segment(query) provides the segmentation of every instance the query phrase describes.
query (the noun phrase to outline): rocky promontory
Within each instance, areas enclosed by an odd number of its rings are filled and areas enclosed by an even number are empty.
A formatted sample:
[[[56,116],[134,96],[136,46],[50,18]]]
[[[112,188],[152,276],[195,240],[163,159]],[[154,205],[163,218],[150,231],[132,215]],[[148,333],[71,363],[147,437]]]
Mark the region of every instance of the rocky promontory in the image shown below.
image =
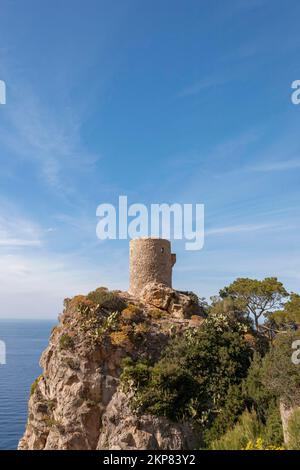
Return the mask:
[[[121,380],[124,362],[129,358],[134,361],[144,359],[151,362],[157,360],[172,338],[200,325],[202,321],[201,310],[193,295],[176,291],[162,284],[149,283],[137,299],[126,292],[112,291],[100,287],[86,296],[81,295],[65,300],[64,311],[60,316],[58,324],[52,331],[47,349],[43,353],[40,362],[42,373],[32,385],[29,402],[28,419],[25,433],[19,444],[19,450],[47,450],[51,449],[68,450],[118,449],[122,450],[137,449],[188,449],[195,448],[197,441],[197,435],[189,423],[175,423],[164,417],[138,413],[131,406],[134,390],[124,389]]]

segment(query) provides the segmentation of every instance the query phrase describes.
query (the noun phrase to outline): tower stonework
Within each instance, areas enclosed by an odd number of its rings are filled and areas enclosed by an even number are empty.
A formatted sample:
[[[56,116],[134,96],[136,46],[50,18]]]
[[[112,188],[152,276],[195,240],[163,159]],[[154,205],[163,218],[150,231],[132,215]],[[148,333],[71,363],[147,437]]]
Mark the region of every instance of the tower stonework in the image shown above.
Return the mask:
[[[171,245],[169,240],[157,238],[138,238],[130,241],[130,285],[129,292],[138,297],[144,287],[151,282],[162,283],[169,287],[172,287],[172,268],[176,261],[176,255],[171,253]]]

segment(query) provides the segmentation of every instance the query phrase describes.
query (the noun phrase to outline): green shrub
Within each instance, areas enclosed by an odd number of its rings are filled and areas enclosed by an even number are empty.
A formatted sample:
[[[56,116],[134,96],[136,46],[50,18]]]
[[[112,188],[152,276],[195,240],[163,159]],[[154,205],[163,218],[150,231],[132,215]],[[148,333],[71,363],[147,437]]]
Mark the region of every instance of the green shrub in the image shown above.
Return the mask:
[[[217,440],[213,441],[209,447],[213,450],[241,450],[245,448],[249,442],[254,442],[260,437],[262,430],[261,426],[258,420],[255,412],[245,411],[241,416],[237,424],[231,429],[226,432],[222,437]]]
[[[113,331],[110,335],[111,342],[114,346],[118,346],[123,348],[128,352],[132,350],[133,346],[133,345],[130,338],[132,331],[132,330],[131,326],[127,325],[123,325],[120,330],[116,331]]]
[[[270,351],[265,357],[263,361],[263,382],[266,388],[288,406],[300,405],[300,367],[292,362],[292,344],[295,340],[299,340],[300,336],[299,331],[292,332],[288,331],[278,334]]]
[[[116,311],[120,312],[125,309],[127,305],[123,299],[121,299],[117,293],[113,291],[110,291],[103,287],[101,287],[91,292],[87,295],[87,299],[91,301],[95,304],[104,309],[112,311]]]
[[[56,428],[61,428],[61,422],[55,419],[50,417],[45,417],[43,421],[44,421],[45,425],[49,427],[49,428],[58,427]]]
[[[162,357],[156,364],[150,365],[140,362],[128,364],[124,368],[122,376],[122,383],[127,382],[135,392],[132,405],[135,410],[151,414],[164,416],[174,421],[190,419],[196,424],[203,426],[210,425],[225,404],[228,391],[231,385],[238,385],[246,375],[250,362],[252,351],[239,333],[226,328],[222,331],[217,331],[209,322],[205,322],[203,327],[194,331],[188,331],[183,337],[173,339]],[[141,380],[141,371],[145,380]]]
[[[74,341],[72,337],[71,337],[67,334],[62,334],[59,340],[59,346],[60,350],[71,349],[72,349],[74,345]]]
[[[241,449],[244,450],[250,450],[258,451],[256,450],[269,451],[275,451],[284,450],[286,449],[282,446],[275,445],[271,444],[266,444],[264,440],[261,438],[257,438],[256,441],[254,441],[250,440],[247,444],[245,448]]]
[[[123,371],[121,375],[123,388],[126,392],[130,390],[132,385],[137,389],[146,385],[149,380],[150,372],[150,366],[148,362],[144,361],[134,362],[131,357],[126,357],[122,362]]]
[[[146,333],[148,333],[150,328],[148,324],[146,322],[142,322],[133,325],[133,329],[134,337],[137,338],[142,338],[144,337]]]
[[[118,321],[120,313],[117,311],[113,311],[105,318],[101,326],[97,328],[97,334],[100,335],[100,336],[109,331],[112,331],[116,329],[118,325]]]
[[[283,433],[279,407],[279,401],[275,394],[266,387],[265,382],[264,359],[257,353],[255,353],[246,379],[243,384],[243,392],[248,406],[254,409],[260,422],[264,427],[264,431],[263,438],[266,445],[280,445],[283,441]]]
[[[236,423],[239,417],[245,409],[246,405],[246,401],[241,389],[241,384],[237,385],[231,385],[229,388],[225,398],[223,407],[221,408],[213,421],[211,426],[203,432],[204,441],[209,445],[209,443],[217,439],[225,433],[228,429],[233,427]]]
[[[164,313],[163,311],[157,308],[153,308],[148,311],[148,315],[151,316],[149,317],[155,320],[161,319],[163,317]]]
[[[32,384],[30,390],[30,396],[31,396],[35,393],[37,386],[39,382],[43,377],[43,374],[41,374]]]
[[[281,420],[279,405],[278,401],[274,401],[272,405],[271,403],[266,413],[266,418],[263,436],[264,442],[268,445],[274,445],[281,446],[284,440],[283,435],[282,421]]]
[[[128,322],[137,321],[141,318],[142,314],[142,310],[138,307],[136,305],[130,304],[122,311],[121,315],[123,320]]]

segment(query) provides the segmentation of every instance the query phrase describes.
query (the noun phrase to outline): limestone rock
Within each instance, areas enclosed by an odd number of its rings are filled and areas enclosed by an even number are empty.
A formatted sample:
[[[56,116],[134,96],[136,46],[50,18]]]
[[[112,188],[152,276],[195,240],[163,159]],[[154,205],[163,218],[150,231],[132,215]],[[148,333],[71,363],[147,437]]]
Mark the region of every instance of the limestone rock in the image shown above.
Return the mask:
[[[285,405],[281,400],[280,402],[280,414],[282,423],[284,439],[284,442],[287,446],[289,443],[289,438],[290,438],[288,430],[289,420],[293,414],[296,410],[300,410],[300,406],[289,406]]]
[[[115,394],[107,407],[102,419],[102,428],[98,444],[97,449],[102,450],[141,450],[145,449],[150,450],[157,450],[161,449],[168,450],[194,449],[197,443],[193,430],[186,424],[178,424],[172,423],[165,418],[148,415],[144,415],[138,416],[132,413],[129,404],[130,397],[119,390]]]
[[[187,424],[175,424],[163,418],[148,415],[136,416],[129,406],[130,396],[123,393],[120,387],[120,377],[123,359],[129,355],[134,359],[157,360],[166,346],[172,334],[172,325],[181,332],[190,326],[189,320],[158,318],[153,320],[149,313],[153,306],[167,309],[170,315],[182,315],[189,306],[189,299],[170,289],[159,286],[145,292],[145,298],[149,303],[134,298],[127,293],[117,293],[128,305],[126,315],[98,306],[82,295],[66,301],[64,313],[59,317],[59,323],[52,331],[48,346],[42,355],[40,363],[43,370],[42,375],[33,383],[28,409],[28,420],[24,436],[19,443],[19,450],[39,450],[148,449],[185,449],[194,448],[195,436]],[[132,311],[134,322],[129,318]]]
[[[144,288],[141,293],[141,298],[145,303],[164,310],[168,311],[169,307],[170,307],[171,303],[175,296],[175,291],[171,288],[161,283],[156,283],[152,282],[147,284]]]
[[[183,293],[177,291],[161,283],[151,282],[145,286],[141,293],[141,298],[145,303],[166,311],[174,318],[191,318],[192,315],[200,315],[201,313],[199,306],[194,303],[191,297]]]

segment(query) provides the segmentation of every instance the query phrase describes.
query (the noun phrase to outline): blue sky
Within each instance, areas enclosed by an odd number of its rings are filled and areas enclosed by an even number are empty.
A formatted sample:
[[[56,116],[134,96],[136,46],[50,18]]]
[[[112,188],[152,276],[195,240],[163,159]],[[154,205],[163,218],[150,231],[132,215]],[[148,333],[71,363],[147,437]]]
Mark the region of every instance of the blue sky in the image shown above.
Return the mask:
[[[0,106],[0,317],[54,317],[61,311],[63,297],[86,292],[100,285],[126,289],[128,284],[128,243],[124,241],[99,241],[96,237],[96,207],[103,202],[116,204],[119,195],[127,195],[130,203],[204,203],[206,210],[206,236],[204,250],[197,252],[184,251],[184,241],[173,242],[178,260],[173,274],[175,288],[192,290],[207,298],[239,276],[258,277],[277,275],[289,290],[299,291],[300,269],[299,175],[300,169],[300,107],[291,104],[291,83],[300,78],[299,55],[300,42],[299,25],[300,4],[296,1],[266,0],[192,0],[186,1],[168,0],[86,0],[42,1],[0,0],[0,77],[7,85],[7,104]]]

